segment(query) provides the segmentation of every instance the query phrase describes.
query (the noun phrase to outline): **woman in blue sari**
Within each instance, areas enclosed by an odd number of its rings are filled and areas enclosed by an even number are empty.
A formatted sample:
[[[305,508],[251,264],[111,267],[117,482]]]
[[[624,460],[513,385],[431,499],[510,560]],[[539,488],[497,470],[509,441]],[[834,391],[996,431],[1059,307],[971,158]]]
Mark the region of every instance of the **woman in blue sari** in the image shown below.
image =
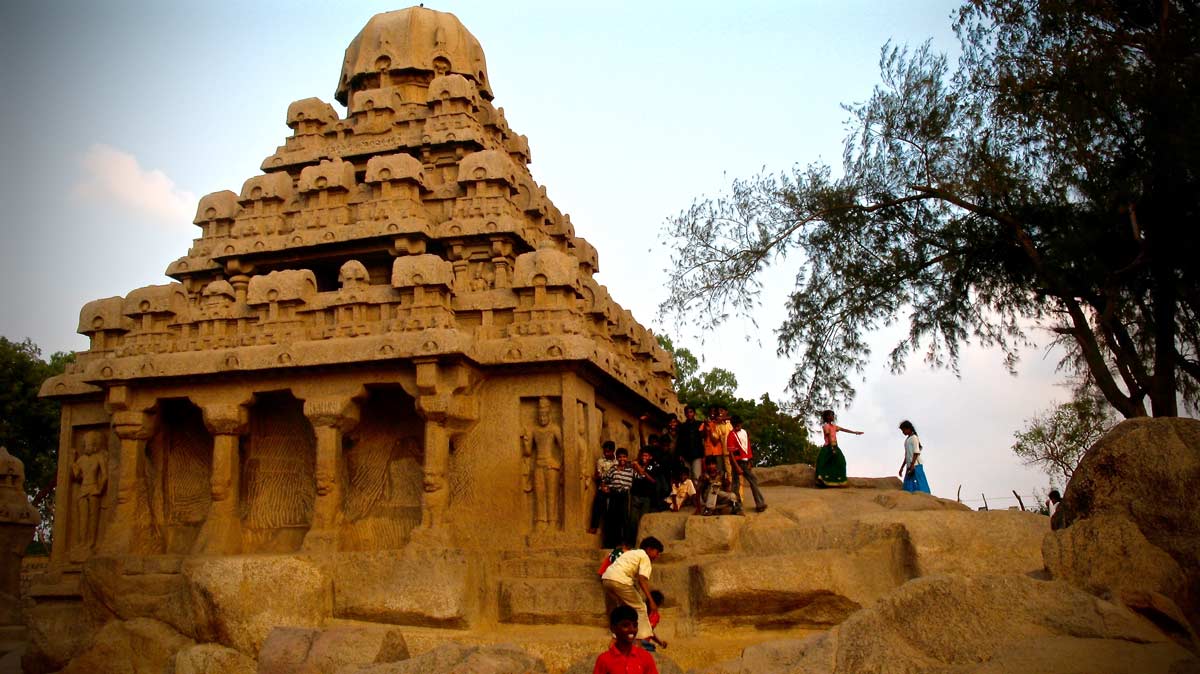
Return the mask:
[[[903,487],[906,491],[930,493],[930,489],[924,472],[921,457],[921,444],[911,421],[905,420],[900,423],[899,428],[906,437],[905,444],[905,458],[899,472],[903,477]]]

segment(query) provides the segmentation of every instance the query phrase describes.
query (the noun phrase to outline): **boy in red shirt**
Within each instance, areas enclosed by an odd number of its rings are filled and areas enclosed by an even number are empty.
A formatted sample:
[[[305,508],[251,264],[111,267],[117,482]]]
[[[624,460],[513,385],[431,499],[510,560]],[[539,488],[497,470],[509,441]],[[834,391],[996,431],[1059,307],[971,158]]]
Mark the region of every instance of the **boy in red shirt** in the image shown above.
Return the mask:
[[[633,608],[627,605],[622,605],[613,609],[610,615],[610,624],[615,640],[608,650],[598,656],[592,674],[658,674],[657,666],[652,656],[635,642],[638,630],[637,613]]]

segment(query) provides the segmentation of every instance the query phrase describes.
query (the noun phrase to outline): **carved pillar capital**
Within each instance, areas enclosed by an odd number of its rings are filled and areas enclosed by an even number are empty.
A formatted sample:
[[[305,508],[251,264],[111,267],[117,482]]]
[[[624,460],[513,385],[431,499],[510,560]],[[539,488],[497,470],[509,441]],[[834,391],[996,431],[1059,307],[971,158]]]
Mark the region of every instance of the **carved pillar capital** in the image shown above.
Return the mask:
[[[122,441],[145,440],[154,435],[156,415],[149,411],[131,410],[113,412],[111,424],[114,432]]]
[[[215,435],[243,435],[248,431],[249,411],[247,406],[235,403],[226,404],[206,404],[201,407],[204,423],[209,432]]]
[[[345,396],[326,397],[305,399],[303,408],[305,415],[313,426],[318,428],[325,427],[335,428],[343,432],[350,430],[357,424],[360,418],[360,408],[357,402],[353,397]]]
[[[415,406],[418,413],[424,420],[461,428],[468,425],[478,419],[478,400],[472,389],[478,380],[467,365],[459,363],[451,364],[439,363],[436,358],[416,359],[416,385]]]

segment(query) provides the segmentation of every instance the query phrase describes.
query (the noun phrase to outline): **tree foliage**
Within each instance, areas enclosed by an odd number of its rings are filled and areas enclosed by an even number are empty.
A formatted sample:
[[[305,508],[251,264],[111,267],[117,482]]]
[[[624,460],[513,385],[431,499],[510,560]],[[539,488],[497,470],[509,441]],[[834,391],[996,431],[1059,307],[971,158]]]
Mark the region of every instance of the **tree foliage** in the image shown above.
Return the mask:
[[[1068,482],[1084,453],[1117,423],[1112,410],[1105,401],[1090,397],[1081,397],[1042,412],[1028,420],[1025,428],[1015,433],[1012,449],[1026,464],[1040,467],[1053,479],[1061,476],[1063,486]]]
[[[41,360],[41,350],[29,339],[16,343],[0,335],[0,446],[5,446],[11,454],[23,462],[25,470],[25,489],[31,498],[51,491],[55,485],[59,439],[59,405],[55,402],[37,397],[43,382],[51,376],[62,373],[72,356],[61,352],[53,354],[48,362]],[[43,498],[38,504],[45,524],[52,518],[53,498]]]
[[[701,372],[697,358],[687,348],[676,348],[668,337],[659,334],[657,340],[662,347],[672,354],[676,369],[676,391],[681,403],[693,407],[702,419],[709,407],[720,407],[743,419],[747,431],[751,437],[757,466],[769,466],[794,463],[814,464],[818,449],[808,439],[807,430],[797,417],[780,408],[765,392],[758,401],[743,399],[736,396],[737,378],[730,370],[715,368]]]
[[[841,177],[822,164],[735,181],[729,194],[697,202],[669,222],[664,234],[674,250],[667,311],[686,316],[702,305],[748,315],[759,303],[763,269],[785,260],[797,267],[797,286],[787,299],[787,317],[778,329],[778,353],[798,362],[789,384],[801,411],[846,404],[856,393],[850,377],[863,371],[870,354],[866,335],[898,321],[907,321],[908,332],[889,353],[892,371],[901,371],[910,355],[922,351],[928,364],[956,369],[962,346],[973,341],[999,349],[1011,370],[1031,324],[1048,329],[1067,354],[1063,364],[1125,417],[1153,415],[1176,416],[1180,397],[1193,409],[1200,400],[1200,265],[1195,264],[1200,247],[1200,9],[1195,2],[1088,0],[973,0],[958,10],[955,28],[963,49],[956,68],[927,44],[915,49],[886,45],[881,52],[881,82],[865,103],[848,106],[851,131],[845,143]]]

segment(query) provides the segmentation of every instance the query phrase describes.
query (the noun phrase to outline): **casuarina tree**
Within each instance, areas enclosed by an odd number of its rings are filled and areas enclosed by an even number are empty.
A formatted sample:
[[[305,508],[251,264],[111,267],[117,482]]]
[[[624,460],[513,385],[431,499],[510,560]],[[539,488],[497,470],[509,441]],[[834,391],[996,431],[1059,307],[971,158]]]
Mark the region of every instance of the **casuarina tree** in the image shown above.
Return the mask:
[[[1178,415],[1180,402],[1195,410],[1200,394],[1200,103],[1200,3],[1163,0],[973,0],[955,13],[955,27],[962,49],[955,64],[928,45],[912,48],[887,44],[881,51],[881,81],[865,103],[849,106],[850,126],[840,173],[821,163],[735,181],[723,196],[700,200],[669,222],[664,234],[674,251],[667,310],[685,314],[702,305],[747,312],[757,308],[764,269],[775,264],[793,265],[797,280],[778,331],[778,352],[798,363],[788,385],[802,408],[843,405],[855,395],[851,378],[867,363],[869,333],[899,321],[908,329],[889,354],[896,372],[918,351],[933,365],[956,368],[961,347],[972,340],[999,349],[1011,369],[1021,347],[1034,339],[1030,329],[1046,329],[1065,350],[1064,367],[1124,417]]]

